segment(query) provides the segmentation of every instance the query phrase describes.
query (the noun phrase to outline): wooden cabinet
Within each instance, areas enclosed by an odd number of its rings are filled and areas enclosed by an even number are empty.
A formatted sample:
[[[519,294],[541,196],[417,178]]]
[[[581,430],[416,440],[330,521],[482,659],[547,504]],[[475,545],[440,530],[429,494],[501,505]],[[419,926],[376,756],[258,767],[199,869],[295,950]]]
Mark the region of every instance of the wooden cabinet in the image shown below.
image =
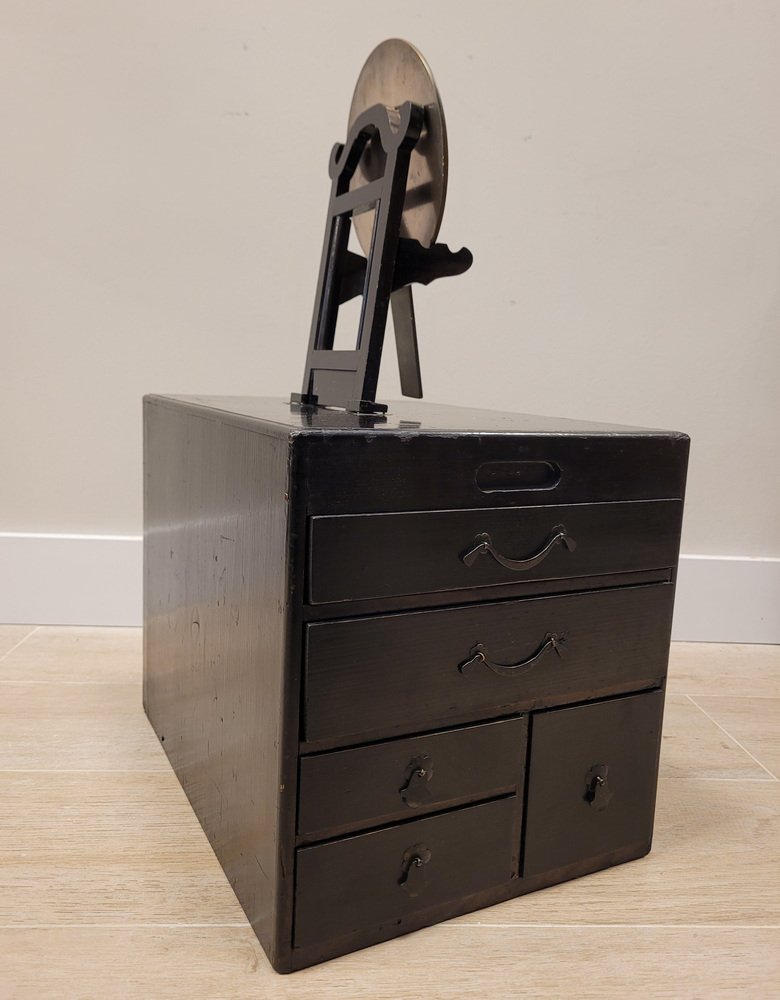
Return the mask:
[[[450,917],[636,857],[649,851],[688,446],[683,434],[417,404],[396,404],[386,419],[322,410],[293,410],[281,400],[157,396],[145,400],[145,622],[144,701],[150,720],[251,923],[276,970],[288,972]]]

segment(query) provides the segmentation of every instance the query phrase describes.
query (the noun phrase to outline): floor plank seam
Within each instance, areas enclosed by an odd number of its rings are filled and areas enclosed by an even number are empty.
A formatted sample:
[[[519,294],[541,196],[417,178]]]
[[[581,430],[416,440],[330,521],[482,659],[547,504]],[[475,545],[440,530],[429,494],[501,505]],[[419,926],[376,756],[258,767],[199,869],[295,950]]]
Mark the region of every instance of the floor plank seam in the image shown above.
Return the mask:
[[[773,777],[729,777],[707,776],[696,776],[698,780],[710,782],[746,782],[772,784],[777,782],[777,779]]]
[[[78,923],[15,924],[0,924],[0,931],[11,930],[25,930],[96,929],[123,930],[166,929],[179,929],[188,928],[201,929],[238,928],[251,929],[247,920],[242,922],[204,923]]]
[[[643,924],[635,923],[474,923],[470,922],[459,923],[451,921],[437,925],[444,928],[451,929],[473,928],[488,929],[514,928],[519,929],[650,929],[700,930],[705,929],[730,930],[780,930],[780,924],[758,924],[678,923],[647,923]]]
[[[663,923],[532,923],[493,923],[459,922],[455,920],[444,922],[422,931],[441,928],[450,930],[475,929],[578,929],[673,930],[736,930],[743,931],[766,930],[780,930],[780,924]],[[251,929],[248,921],[235,922],[194,923],[176,922],[77,923],[73,922],[29,924],[0,924],[0,931],[11,930],[70,930],[74,929],[133,930],[156,929],[207,929],[230,928]]]
[[[695,700],[691,695],[686,696],[696,708],[697,708],[735,744],[753,760],[764,771],[775,781],[780,780],[772,771],[768,768],[738,740],[733,736],[719,723],[700,705]]]
[[[58,686],[72,686],[131,687],[140,689],[141,685],[139,680],[73,680],[51,679],[38,680],[32,679],[0,679],[0,685],[35,686],[53,685]]]
[[[0,774],[95,774],[112,775],[123,774],[146,775],[173,774],[172,768],[166,767],[151,769],[126,769],[110,768],[106,769],[90,768],[53,768],[49,769],[31,768],[0,768]]]
[[[32,627],[30,631],[0,657],[0,664],[6,659],[17,649],[41,628],[40,624]]]

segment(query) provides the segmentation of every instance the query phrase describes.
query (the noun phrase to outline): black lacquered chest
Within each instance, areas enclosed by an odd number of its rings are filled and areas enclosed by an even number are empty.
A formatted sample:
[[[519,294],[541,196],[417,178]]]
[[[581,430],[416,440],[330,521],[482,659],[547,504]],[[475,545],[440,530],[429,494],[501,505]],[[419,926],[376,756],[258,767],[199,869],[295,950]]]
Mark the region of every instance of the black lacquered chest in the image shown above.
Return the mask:
[[[280,399],[151,396],[145,400],[145,622],[144,701],[147,713],[227,876],[276,970],[285,973],[493,903],[644,855],[651,845],[660,735],[689,440],[683,434],[421,404],[394,404],[386,418],[328,410],[298,410]]]

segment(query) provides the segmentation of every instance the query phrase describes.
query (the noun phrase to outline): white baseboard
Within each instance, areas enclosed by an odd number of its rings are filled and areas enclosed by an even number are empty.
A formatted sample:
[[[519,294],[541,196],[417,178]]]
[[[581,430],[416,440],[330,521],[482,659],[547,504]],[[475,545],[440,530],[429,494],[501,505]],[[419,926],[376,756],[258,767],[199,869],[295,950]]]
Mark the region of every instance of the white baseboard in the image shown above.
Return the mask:
[[[142,624],[142,537],[135,536],[12,533],[0,533],[0,623],[136,626]]]
[[[780,559],[725,556],[685,555],[680,557],[672,639],[687,641],[780,644]]]
[[[135,536],[0,533],[0,623],[107,625],[138,626],[142,621],[142,538]],[[675,640],[711,642],[780,643],[780,558],[682,555],[680,562],[673,634]]]

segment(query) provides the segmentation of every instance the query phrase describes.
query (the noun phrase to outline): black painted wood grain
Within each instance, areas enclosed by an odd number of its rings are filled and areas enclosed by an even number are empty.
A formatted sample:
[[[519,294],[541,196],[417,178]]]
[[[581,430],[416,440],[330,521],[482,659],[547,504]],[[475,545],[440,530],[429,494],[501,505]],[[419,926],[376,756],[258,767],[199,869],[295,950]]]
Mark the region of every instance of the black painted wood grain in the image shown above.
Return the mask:
[[[301,758],[300,766],[298,831],[311,840],[332,837],[350,830],[382,825],[392,821],[404,820],[464,803],[511,793],[523,794],[528,720],[524,717],[451,730]],[[426,774],[417,778],[417,790],[405,796],[401,793],[415,772],[421,766]]]
[[[333,958],[452,918],[554,885],[578,878],[609,867],[626,863],[645,856],[650,849],[649,839],[642,842],[627,844],[608,854],[557,869],[548,870],[541,875],[524,878],[512,878],[499,885],[401,915],[395,922],[373,927],[365,924],[338,937],[314,942],[309,945],[295,947],[292,958],[292,967],[296,971]]]
[[[532,718],[523,871],[526,877],[608,854],[626,844],[651,841],[664,695],[660,691],[535,714]],[[597,770],[604,778],[603,793],[607,797],[603,803],[591,802],[588,789]]]
[[[294,813],[295,782],[293,769],[285,789],[283,749],[297,740],[297,729],[283,731],[286,676],[292,669],[285,659],[288,597],[288,480],[289,448],[287,442],[185,407],[158,406],[150,399],[145,408],[145,473],[144,704],[151,722],[205,832],[260,941],[274,963],[289,962],[291,927],[283,927],[281,899],[292,891],[293,853],[279,838],[284,815]]]
[[[226,418],[249,422],[284,436],[295,435],[302,453],[310,514],[427,510],[461,507],[515,506],[520,502],[565,504],[683,497],[689,444],[686,434],[596,422],[408,401],[393,402],[385,420],[328,409],[292,411],[287,400],[255,397],[182,396],[178,404],[220,413]],[[525,501],[510,493],[484,492],[477,486],[477,471],[483,463],[510,460],[552,461],[562,472],[554,490],[525,493]]]
[[[510,439],[529,435],[540,435],[551,439],[594,435],[630,440],[640,435],[671,440],[686,437],[679,432],[588,420],[486,409],[408,400],[395,401],[385,415],[360,414],[336,408],[309,408],[290,404],[289,397],[229,396],[220,395],[160,395],[147,397],[156,401],[169,401],[173,406],[209,410],[218,418],[238,418],[278,432],[285,437],[306,435],[315,438],[362,435],[384,440],[402,436],[420,436],[449,439],[456,438],[465,439],[478,434],[495,434]]]
[[[582,425],[579,431],[541,432],[529,418],[524,430],[520,420],[515,434],[497,433],[493,430],[448,435],[427,433],[424,427],[391,433],[335,435],[318,439],[307,435],[302,443],[309,493],[308,502],[310,514],[335,514],[550,504],[596,503],[629,500],[683,499],[689,444],[686,435],[638,431],[613,434],[596,426]],[[477,481],[478,471],[485,463],[524,460],[553,462],[561,474],[554,488],[508,492],[480,490]],[[475,413],[474,430],[489,422]]]
[[[560,595],[577,592],[662,583],[674,583],[677,570],[670,568],[634,572],[551,580],[532,580],[479,588],[463,588],[456,590],[356,601],[303,605],[302,610],[304,621],[311,622],[360,617],[385,613],[440,608],[498,601],[514,598]]]
[[[514,796],[299,850],[297,861],[295,943],[298,947],[335,938],[362,928],[370,933],[413,912],[510,881],[518,845],[514,842],[514,813],[519,804]],[[424,867],[424,882],[416,895],[410,895],[400,883],[404,872],[404,857],[417,846],[429,850],[430,858]]]
[[[661,585],[478,605],[460,608],[309,624],[305,684],[305,737],[308,743],[332,738],[347,743],[405,732],[419,732],[451,720],[486,718],[661,684],[666,673],[673,601],[673,586]],[[494,660],[508,665],[529,658],[550,632],[563,637],[561,655],[549,650],[531,667],[510,677],[497,675],[480,663],[460,671],[476,643],[483,643]]]
[[[683,504],[678,501],[640,501],[628,503],[520,507],[505,509],[463,510],[313,517],[310,528],[309,597],[313,604],[489,586],[521,580],[548,580],[673,567],[677,562]],[[527,570],[506,569],[489,554],[480,555],[470,567],[461,557],[475,547],[479,533],[488,533],[500,555],[519,561],[541,550],[558,525],[562,525],[577,544],[573,552],[563,545],[555,546],[541,563]]]

